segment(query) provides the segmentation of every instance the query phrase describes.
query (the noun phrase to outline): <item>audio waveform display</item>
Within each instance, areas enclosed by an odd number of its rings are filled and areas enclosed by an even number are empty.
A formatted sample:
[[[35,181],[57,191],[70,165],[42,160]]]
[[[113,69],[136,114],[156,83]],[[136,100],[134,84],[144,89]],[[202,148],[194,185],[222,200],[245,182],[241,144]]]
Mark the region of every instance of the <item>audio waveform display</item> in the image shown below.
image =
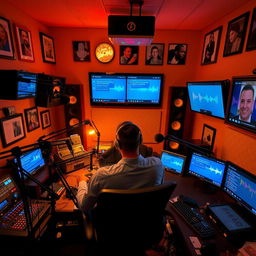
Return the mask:
[[[191,159],[191,160],[189,168],[189,172],[193,175],[197,176],[215,185],[220,186],[221,186],[224,174],[225,166],[225,162],[218,160],[214,158],[210,158],[203,155],[197,153],[193,153]]]
[[[226,178],[224,186],[224,190],[228,193],[248,209],[254,214],[256,215],[256,178],[254,175],[250,174],[242,169],[235,166],[236,165],[229,164],[227,171]]]
[[[204,96],[199,93],[198,95],[194,93],[192,93],[192,96],[193,100],[197,100],[198,99],[201,103],[203,100],[206,101],[208,103],[216,102],[214,103],[218,104],[219,101],[218,96],[214,97],[212,97],[206,94],[205,96]]]
[[[178,173],[181,173],[183,170],[184,165],[186,157],[181,155],[176,154],[172,152],[166,151],[162,151],[161,160],[163,165],[166,169],[171,170]]]
[[[224,107],[222,86],[221,82],[199,82],[201,83],[193,82],[194,83],[190,82],[188,84],[188,91],[191,110],[213,116],[223,118],[225,113]]]

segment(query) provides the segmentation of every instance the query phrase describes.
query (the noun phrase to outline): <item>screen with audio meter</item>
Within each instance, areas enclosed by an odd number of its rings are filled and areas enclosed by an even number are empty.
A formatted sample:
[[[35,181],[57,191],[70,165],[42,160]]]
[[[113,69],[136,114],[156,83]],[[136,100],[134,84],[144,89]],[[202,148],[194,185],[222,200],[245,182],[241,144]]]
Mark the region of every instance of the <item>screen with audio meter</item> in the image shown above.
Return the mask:
[[[219,187],[221,187],[223,180],[226,163],[223,161],[197,153],[193,153],[191,159],[191,161],[189,167],[189,173],[202,179],[210,183]]]
[[[107,105],[116,106],[114,105],[133,106],[161,107],[163,84],[163,74],[135,74],[123,73],[125,74],[117,73],[110,74],[106,73],[96,73],[90,72],[89,75],[90,95],[90,99],[91,105],[100,105],[102,106]]]
[[[199,113],[223,119],[225,118],[225,111],[227,99],[228,97],[229,83],[228,79],[223,81],[200,82],[189,82],[187,83],[189,99],[191,110]]]
[[[181,174],[183,172],[186,158],[186,156],[185,156],[168,151],[163,150],[161,156],[161,160],[163,165],[167,171],[171,171],[175,173]]]

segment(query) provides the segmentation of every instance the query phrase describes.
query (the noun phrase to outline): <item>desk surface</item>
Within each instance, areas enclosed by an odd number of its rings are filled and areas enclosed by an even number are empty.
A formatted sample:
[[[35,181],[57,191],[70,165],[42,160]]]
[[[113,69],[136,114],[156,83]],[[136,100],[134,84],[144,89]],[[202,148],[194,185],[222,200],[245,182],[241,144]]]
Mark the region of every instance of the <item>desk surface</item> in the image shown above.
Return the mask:
[[[195,177],[189,176],[182,176],[170,173],[166,173],[166,180],[172,180],[177,182],[177,185],[172,197],[174,197],[182,194],[183,195],[193,198],[197,202],[200,207],[206,205],[206,203],[213,204],[217,204],[234,203],[234,200],[229,197],[225,192],[220,189],[216,187],[215,191],[211,190],[206,184],[206,183]],[[218,256],[219,255],[236,255],[237,250],[234,245],[225,238],[216,225],[211,222],[207,216],[205,216],[216,230],[218,234],[212,239],[204,240],[200,239],[194,231],[183,219],[172,207],[170,202],[167,206],[167,211],[171,214],[180,233],[183,238],[188,251],[188,255],[197,255],[195,249],[192,244],[190,240],[190,236],[196,236],[202,244],[212,244],[216,252],[214,255]]]

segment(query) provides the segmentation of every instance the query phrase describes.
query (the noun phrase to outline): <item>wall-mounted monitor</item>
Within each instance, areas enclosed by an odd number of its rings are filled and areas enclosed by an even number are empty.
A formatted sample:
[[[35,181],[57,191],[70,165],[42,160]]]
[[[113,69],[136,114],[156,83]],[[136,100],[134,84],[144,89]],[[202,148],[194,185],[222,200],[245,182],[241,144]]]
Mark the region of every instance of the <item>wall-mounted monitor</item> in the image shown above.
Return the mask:
[[[163,74],[145,74],[115,73],[111,74],[105,73],[89,72],[90,99],[91,105],[106,106],[116,106],[114,105],[123,106],[133,106],[160,107],[162,101],[163,79]]]
[[[250,173],[230,162],[228,162],[226,176],[224,184],[224,190],[232,197],[246,208],[252,213],[256,215],[256,176]]]
[[[256,106],[255,102],[256,96],[256,76],[250,76],[246,77],[234,77],[232,80],[232,90],[227,112],[226,122],[233,125],[256,133]]]
[[[226,104],[228,97],[229,84],[229,80],[225,80],[221,81],[215,81],[187,82],[188,93],[191,110],[199,113],[204,114],[215,117],[225,119],[225,114]]]
[[[221,187],[222,185],[224,175],[226,164],[225,162],[212,157],[210,157],[197,153],[194,152],[191,157],[191,159],[189,167],[189,173],[200,178],[205,181],[214,185]]]

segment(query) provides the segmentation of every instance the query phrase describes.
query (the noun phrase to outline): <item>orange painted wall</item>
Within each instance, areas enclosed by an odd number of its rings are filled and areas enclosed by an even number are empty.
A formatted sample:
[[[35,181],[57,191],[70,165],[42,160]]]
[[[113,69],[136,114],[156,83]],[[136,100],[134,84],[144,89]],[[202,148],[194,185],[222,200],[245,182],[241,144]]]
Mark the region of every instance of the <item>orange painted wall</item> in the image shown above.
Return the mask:
[[[208,117],[204,115],[196,114],[194,122],[193,137],[196,138],[200,138],[201,136],[203,124],[205,123],[217,129],[215,145],[215,151],[218,157],[225,160],[229,160],[246,169],[256,174],[256,166],[255,161],[256,153],[256,135],[242,130],[233,126],[224,123],[224,121],[219,119]],[[225,42],[227,27],[229,21],[250,10],[250,16],[246,36],[247,40],[252,11],[256,6],[255,0],[230,14],[210,27],[203,31],[201,38],[200,45],[201,52],[202,52],[204,34],[205,34],[223,24],[223,30],[218,57],[217,64],[207,65],[200,65],[201,58],[201,54],[197,57],[197,65],[195,77],[195,81],[204,80],[230,79],[234,76],[239,76],[252,75],[252,71],[256,65],[255,58],[256,60],[256,51],[245,51],[246,45],[246,40],[242,53],[233,56],[223,57],[224,46]]]
[[[67,74],[67,83],[78,83],[82,85],[84,93],[84,109],[85,119],[89,118],[93,120],[101,133],[101,141],[113,141],[115,134],[114,134],[116,126],[122,121],[127,120],[133,121],[141,127],[144,138],[144,142],[152,147],[159,152],[162,148],[162,144],[155,144],[154,135],[159,132],[166,133],[168,107],[168,95],[170,86],[185,86],[187,80],[192,79],[194,72],[198,51],[198,42],[200,39],[200,33],[196,31],[157,31],[153,41],[156,43],[165,43],[164,60],[164,65],[160,66],[151,66],[145,65],[145,54],[146,46],[139,47],[139,64],[134,66],[124,65],[119,65],[119,61],[120,55],[118,46],[114,46],[115,50],[115,56],[113,61],[108,64],[102,64],[97,61],[94,55],[94,50],[98,43],[108,41],[107,33],[107,29],[89,29],[55,28],[50,30],[55,37],[58,61],[56,68],[57,72],[63,75]],[[161,108],[155,109],[144,108],[94,107],[90,107],[88,76],[88,72],[96,72],[147,73],[164,73],[164,91],[163,104]],[[188,51],[186,65],[167,65],[167,59],[168,43],[188,43]],[[72,48],[72,41],[78,41],[81,40],[90,41],[91,55],[91,62],[77,62],[73,61]],[[88,143],[89,147],[94,145],[95,138],[88,138]]]
[[[0,59],[0,69],[8,69],[23,70],[36,73],[57,74],[55,69],[55,65],[46,63],[43,62],[42,58],[39,35],[39,31],[50,35],[47,27],[41,24],[33,19],[29,16],[13,6],[9,4],[5,1],[1,1],[0,16],[4,17],[11,22],[11,28],[14,32],[14,24],[18,24],[26,28],[31,31],[32,41],[34,52],[35,62],[27,62],[19,60],[18,57],[16,41],[15,35],[13,35],[13,39],[15,54],[15,60]],[[63,106],[53,107],[55,108],[49,108],[52,123],[51,127],[47,128],[43,130],[41,127],[35,130],[28,133],[26,127],[24,116],[24,109],[34,107],[35,103],[34,99],[30,98],[31,99],[15,100],[0,100],[0,118],[5,117],[1,109],[8,106],[15,106],[17,114],[22,112],[25,126],[26,137],[25,138],[10,146],[5,148],[2,147],[2,143],[0,143],[0,151],[6,151],[10,149],[15,146],[22,146],[30,144],[35,143],[38,138],[43,134],[47,134],[53,131],[64,127],[64,123]],[[8,84],[3,84],[0,79],[0,88],[3,92]],[[38,112],[46,110],[47,108],[38,107]],[[0,163],[0,166],[4,164],[5,160]]]

